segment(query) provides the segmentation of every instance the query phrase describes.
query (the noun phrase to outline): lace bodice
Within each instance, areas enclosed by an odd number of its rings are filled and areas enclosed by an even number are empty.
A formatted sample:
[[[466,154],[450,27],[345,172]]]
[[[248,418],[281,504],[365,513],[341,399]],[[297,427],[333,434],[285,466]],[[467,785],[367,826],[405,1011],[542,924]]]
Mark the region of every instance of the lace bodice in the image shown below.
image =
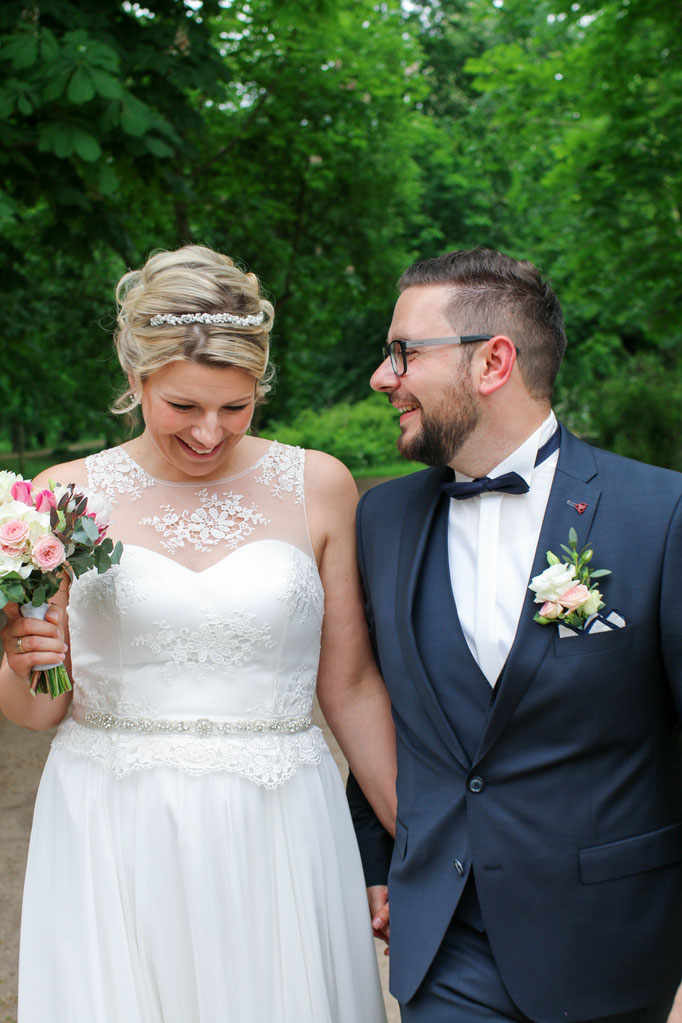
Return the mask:
[[[167,483],[149,476],[119,447],[88,458],[88,488],[107,497],[113,508],[111,535],[125,544],[121,564],[103,575],[89,572],[73,584],[68,607],[74,684],[74,719],[63,724],[54,743],[75,754],[91,757],[118,774],[166,763],[192,773],[230,769],[269,787],[282,783],[300,763],[317,761],[326,747],[319,728],[288,732],[267,731],[269,723],[311,715],[319,651],[324,595],[307,532],[304,495],[304,452],[273,442],[256,465],[238,477],[202,485]],[[219,726],[237,722],[241,731],[224,735]],[[114,727],[100,726],[110,715]]]

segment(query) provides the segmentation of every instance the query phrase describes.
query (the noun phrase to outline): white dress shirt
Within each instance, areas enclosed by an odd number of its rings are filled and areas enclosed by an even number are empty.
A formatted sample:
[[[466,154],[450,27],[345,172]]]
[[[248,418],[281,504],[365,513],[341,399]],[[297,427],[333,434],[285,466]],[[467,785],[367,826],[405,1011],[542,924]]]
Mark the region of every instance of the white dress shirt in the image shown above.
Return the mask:
[[[538,450],[552,435],[557,428],[556,416],[552,413],[525,442],[487,474],[491,479],[514,470],[531,486],[528,493],[520,495],[486,492],[468,499],[450,501],[448,529],[448,553],[450,576],[459,618],[468,646],[490,684],[494,686],[507,658],[515,636],[558,459],[558,450],[535,468],[534,464]],[[455,471],[456,481],[467,481],[472,478]]]

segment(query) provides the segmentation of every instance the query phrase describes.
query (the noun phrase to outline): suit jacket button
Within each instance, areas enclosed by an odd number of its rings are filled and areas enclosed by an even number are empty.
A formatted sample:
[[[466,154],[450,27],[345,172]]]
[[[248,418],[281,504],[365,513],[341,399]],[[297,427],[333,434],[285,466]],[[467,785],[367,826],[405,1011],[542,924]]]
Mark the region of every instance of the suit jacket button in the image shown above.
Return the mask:
[[[457,859],[455,859],[453,864],[455,869],[457,873],[460,877],[464,875],[465,871],[463,864]]]
[[[483,789],[485,784],[483,779],[479,776],[474,776],[469,780],[468,785],[470,792],[475,793],[480,793]]]

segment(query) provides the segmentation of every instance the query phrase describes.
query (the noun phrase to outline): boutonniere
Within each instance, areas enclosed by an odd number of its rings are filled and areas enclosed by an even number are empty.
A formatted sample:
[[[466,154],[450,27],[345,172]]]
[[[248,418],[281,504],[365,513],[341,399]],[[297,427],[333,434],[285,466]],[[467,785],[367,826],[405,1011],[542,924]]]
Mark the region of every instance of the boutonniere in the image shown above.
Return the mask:
[[[576,531],[572,527],[569,531],[569,546],[560,545],[567,556],[562,560],[551,551],[547,552],[548,568],[532,579],[529,587],[535,594],[535,602],[543,605],[533,618],[541,625],[563,622],[578,629],[583,629],[587,619],[596,614],[604,605],[601,594],[593,581],[612,573],[606,569],[593,570],[589,567],[593,554],[593,549],[587,546],[578,552]]]

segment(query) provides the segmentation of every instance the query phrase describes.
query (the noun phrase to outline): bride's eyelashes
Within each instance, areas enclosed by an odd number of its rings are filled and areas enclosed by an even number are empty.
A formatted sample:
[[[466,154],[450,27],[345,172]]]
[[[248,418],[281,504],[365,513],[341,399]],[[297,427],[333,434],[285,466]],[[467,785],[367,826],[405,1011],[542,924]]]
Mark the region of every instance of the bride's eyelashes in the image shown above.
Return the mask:
[[[195,410],[196,406],[192,405],[188,405],[167,401],[169,406],[178,411],[187,412]],[[248,403],[237,405],[229,405],[223,406],[223,410],[225,411],[234,413],[242,411],[248,406]]]

